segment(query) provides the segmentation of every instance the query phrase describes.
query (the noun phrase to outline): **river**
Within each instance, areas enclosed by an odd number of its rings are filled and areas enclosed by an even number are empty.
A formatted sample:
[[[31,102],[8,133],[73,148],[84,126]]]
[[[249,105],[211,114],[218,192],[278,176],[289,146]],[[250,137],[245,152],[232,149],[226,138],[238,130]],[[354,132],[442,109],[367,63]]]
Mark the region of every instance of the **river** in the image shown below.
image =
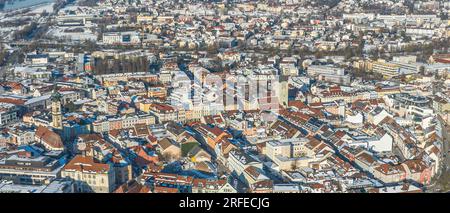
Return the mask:
[[[54,0],[0,0],[0,10],[6,10],[4,11],[19,9],[33,6],[45,3],[50,3],[56,1]],[[4,5],[2,8],[2,4]]]

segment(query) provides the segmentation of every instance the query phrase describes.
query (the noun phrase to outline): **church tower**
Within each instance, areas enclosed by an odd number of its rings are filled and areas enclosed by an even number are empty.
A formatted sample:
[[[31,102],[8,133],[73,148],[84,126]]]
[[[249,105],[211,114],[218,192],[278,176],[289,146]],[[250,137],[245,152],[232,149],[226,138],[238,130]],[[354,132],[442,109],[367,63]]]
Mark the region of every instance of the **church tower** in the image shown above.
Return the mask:
[[[62,109],[61,102],[62,96],[55,88],[51,97],[52,106],[51,104],[52,123],[52,127],[56,129],[61,129],[63,128],[62,123]]]

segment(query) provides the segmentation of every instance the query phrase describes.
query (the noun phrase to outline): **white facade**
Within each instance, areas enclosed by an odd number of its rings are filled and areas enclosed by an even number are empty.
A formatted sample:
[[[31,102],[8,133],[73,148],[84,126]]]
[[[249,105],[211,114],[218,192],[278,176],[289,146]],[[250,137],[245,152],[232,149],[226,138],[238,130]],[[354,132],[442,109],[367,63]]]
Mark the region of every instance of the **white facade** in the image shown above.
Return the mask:
[[[129,32],[118,32],[104,33],[102,39],[103,37],[103,43],[108,44],[136,44],[140,42],[140,37],[138,32],[134,32],[133,31]]]
[[[376,140],[369,140],[368,143],[368,148],[374,151],[379,152],[390,152],[392,151],[393,143],[393,138],[388,134],[384,134],[382,137]]]

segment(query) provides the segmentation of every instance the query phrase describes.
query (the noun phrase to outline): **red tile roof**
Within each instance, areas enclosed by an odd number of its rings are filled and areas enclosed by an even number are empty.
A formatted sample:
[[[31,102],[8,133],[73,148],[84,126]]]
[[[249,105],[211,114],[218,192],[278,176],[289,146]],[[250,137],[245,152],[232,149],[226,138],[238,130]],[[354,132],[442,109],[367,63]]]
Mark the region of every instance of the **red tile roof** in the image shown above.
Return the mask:
[[[0,98],[0,103],[8,103],[18,105],[22,105],[26,102],[24,100],[9,98]]]
[[[99,173],[108,173],[111,167],[107,164],[99,163],[95,162],[93,157],[78,155],[76,155],[69,163],[64,166],[63,170],[75,170],[81,172],[93,172],[98,174]]]
[[[157,193],[178,193],[178,189],[177,188],[173,188],[160,186],[155,186],[154,188],[154,192]]]
[[[64,146],[60,136],[59,135],[43,126],[39,126],[36,131],[35,136],[36,137],[42,142],[55,149],[60,149],[64,148]]]

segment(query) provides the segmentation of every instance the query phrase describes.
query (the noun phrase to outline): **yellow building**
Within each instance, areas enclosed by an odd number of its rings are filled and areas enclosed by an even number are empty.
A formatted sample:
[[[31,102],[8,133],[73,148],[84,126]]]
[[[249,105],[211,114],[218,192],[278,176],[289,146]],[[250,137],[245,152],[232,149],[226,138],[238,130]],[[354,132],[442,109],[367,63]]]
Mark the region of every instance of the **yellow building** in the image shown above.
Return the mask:
[[[385,62],[379,61],[377,61],[372,63],[372,68],[373,72],[379,73],[383,75],[384,78],[388,79],[396,76],[399,75],[400,71],[400,65]]]
[[[377,93],[377,97],[382,97],[386,95],[397,94],[401,92],[399,87],[385,88],[381,88],[379,87],[375,89],[376,93]]]
[[[435,97],[433,100],[433,107],[436,112],[442,114],[444,114],[444,112],[450,111],[450,101],[449,103],[446,99],[439,97]]]
[[[373,65],[372,61],[358,60],[360,61],[355,61],[353,64],[354,67],[360,70],[367,70],[371,71],[373,70],[372,63]]]
[[[139,110],[140,110],[147,113],[149,112],[152,104],[151,102],[140,102],[139,105]]]
[[[146,23],[150,23],[152,22],[154,17],[153,16],[143,15],[138,15],[137,18],[137,23],[139,24]]]

